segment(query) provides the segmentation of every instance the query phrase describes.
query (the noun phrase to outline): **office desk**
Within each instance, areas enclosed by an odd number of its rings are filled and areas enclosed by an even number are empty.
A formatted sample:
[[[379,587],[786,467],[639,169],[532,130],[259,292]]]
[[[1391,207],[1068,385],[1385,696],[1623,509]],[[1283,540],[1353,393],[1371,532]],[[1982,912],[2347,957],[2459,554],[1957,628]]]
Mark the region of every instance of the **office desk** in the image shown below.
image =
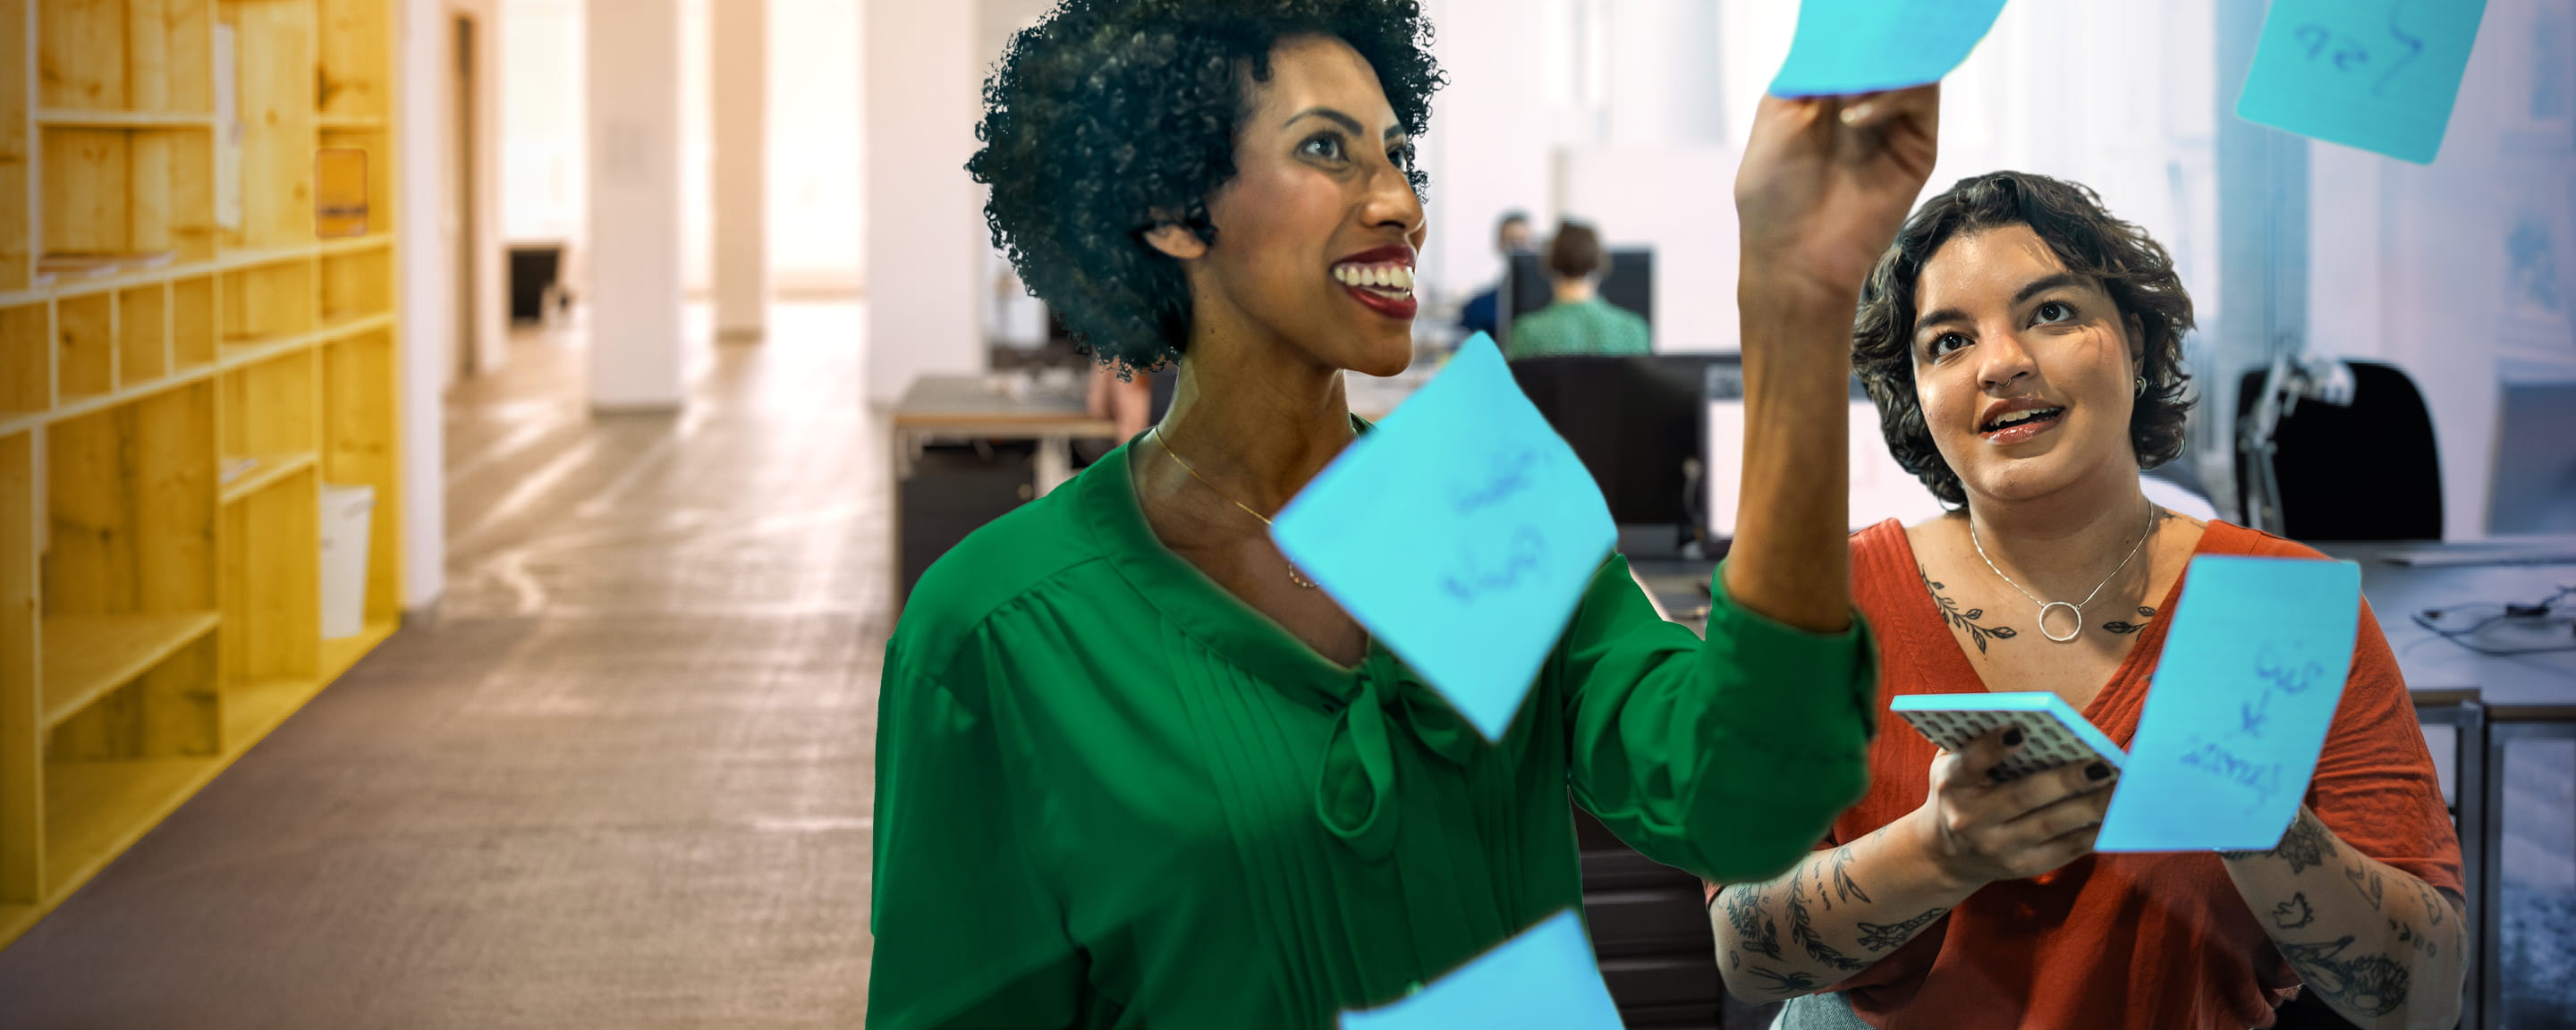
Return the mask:
[[[1071,477],[1071,441],[1077,438],[1108,438],[1115,432],[1112,421],[1091,416],[1086,409],[1087,381],[1078,376],[1050,383],[1020,375],[922,376],[910,387],[891,413],[893,523],[890,533],[892,609],[899,614],[910,588],[928,562],[974,530],[1025,501],[1044,495]],[[934,441],[982,441],[995,439],[1035,441],[1036,450],[1026,472],[998,463],[954,469],[943,466],[927,477],[916,477],[927,445]]]
[[[918,377],[891,413],[897,483],[909,472],[923,445],[934,439],[1028,439],[1038,441],[1035,494],[1041,496],[1071,477],[1070,442],[1076,438],[1109,438],[1115,430],[1112,421],[1090,415],[1086,407],[1087,381],[1077,376],[1066,382],[1051,384],[1019,375],[942,375]]]
[[[2328,544],[2319,549],[2360,564],[2364,590],[2428,727],[2448,722],[2459,736],[2458,812],[2477,943],[2467,1027],[2564,1025],[2576,1008],[2576,799],[2576,650],[2504,656],[2480,654],[2418,625],[2412,617],[2419,610],[2477,603],[2537,602],[2576,580],[2576,564],[2403,567],[2383,560],[2391,552],[2437,550],[2452,553],[2532,549],[2526,545]],[[2447,695],[2449,706],[2426,702]]]

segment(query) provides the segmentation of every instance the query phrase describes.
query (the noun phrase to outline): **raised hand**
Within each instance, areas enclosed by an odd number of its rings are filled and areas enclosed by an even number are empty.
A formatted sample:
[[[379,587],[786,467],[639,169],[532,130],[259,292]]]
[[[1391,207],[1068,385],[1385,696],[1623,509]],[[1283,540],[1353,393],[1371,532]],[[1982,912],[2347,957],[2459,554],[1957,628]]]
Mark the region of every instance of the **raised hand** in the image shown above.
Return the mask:
[[[1856,304],[1861,285],[1915,204],[1938,156],[1939,86],[1935,85],[1850,97],[1762,98],[1735,185],[1743,258],[1740,288],[1745,301],[1831,304],[1844,313]]]

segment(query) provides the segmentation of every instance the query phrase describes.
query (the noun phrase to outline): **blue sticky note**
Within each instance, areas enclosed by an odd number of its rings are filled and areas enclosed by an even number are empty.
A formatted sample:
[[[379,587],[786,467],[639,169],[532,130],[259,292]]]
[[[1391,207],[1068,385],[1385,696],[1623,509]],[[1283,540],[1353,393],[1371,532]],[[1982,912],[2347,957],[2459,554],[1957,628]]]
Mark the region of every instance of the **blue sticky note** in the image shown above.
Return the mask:
[[[2430,164],[2439,151],[2482,16],[2485,0],[2273,0],[2236,113],[2244,119],[2310,137],[2369,150],[2421,164]]]
[[[1854,94],[1918,86],[1938,81],[1961,65],[1994,24],[2006,0],[1802,0],[1790,53],[1769,91],[1782,97]]]
[[[2349,672],[2359,613],[2359,566],[2349,562],[2202,555],[2193,559],[2121,778],[2095,845],[2097,851],[2267,850],[2276,845],[2301,805]]]
[[[1436,376],[1313,479],[1274,521],[1272,539],[1292,562],[1427,680],[1490,741],[1507,729],[1594,572],[1615,544],[1616,530],[1606,503],[1581,460],[1521,393],[1495,344],[1481,332],[1462,346]]]
[[[1562,911],[1409,997],[1376,1009],[1341,1013],[1340,1030],[1453,1030],[1472,1027],[1487,1030],[1618,1030],[1623,1024],[1599,972],[1597,960],[1574,911]]]

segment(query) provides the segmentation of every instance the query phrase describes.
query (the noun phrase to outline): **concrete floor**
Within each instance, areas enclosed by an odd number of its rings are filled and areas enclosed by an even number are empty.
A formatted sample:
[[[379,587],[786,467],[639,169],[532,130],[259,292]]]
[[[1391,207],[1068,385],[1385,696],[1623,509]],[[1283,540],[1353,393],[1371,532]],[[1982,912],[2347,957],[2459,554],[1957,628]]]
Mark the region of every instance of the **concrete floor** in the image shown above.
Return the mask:
[[[578,333],[521,337],[508,370],[460,385],[448,408],[450,587],[437,616],[390,639],[0,957],[0,1028],[696,1027],[858,1026],[871,945],[866,929],[875,683],[887,632],[888,524],[884,429],[862,406],[861,314],[856,306],[779,308],[768,343],[703,351],[695,393],[683,414],[591,418],[582,397]]]

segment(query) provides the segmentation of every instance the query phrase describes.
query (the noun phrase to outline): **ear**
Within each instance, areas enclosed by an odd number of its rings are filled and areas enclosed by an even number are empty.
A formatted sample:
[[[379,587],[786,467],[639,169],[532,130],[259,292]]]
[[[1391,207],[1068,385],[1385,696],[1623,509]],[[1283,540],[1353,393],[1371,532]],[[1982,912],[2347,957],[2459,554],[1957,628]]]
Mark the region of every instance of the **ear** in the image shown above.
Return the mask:
[[[2143,320],[2135,314],[2129,314],[2124,317],[2128,355],[2134,375],[2142,376],[2145,370],[2147,345]]]
[[[1158,251],[1177,260],[1190,261],[1205,257],[1209,244],[1183,222],[1177,213],[1158,209],[1152,213],[1156,223],[1143,234],[1144,241]]]

